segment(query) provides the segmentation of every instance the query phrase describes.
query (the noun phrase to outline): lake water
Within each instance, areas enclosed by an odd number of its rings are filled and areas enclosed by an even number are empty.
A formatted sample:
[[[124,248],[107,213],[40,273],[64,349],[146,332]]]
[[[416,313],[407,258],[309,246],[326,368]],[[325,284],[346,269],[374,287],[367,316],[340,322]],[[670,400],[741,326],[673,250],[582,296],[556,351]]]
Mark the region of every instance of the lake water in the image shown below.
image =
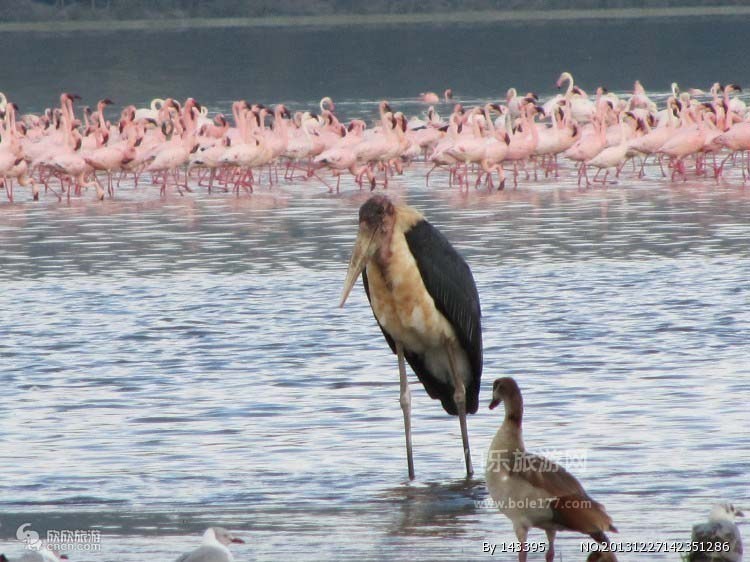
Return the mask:
[[[231,528],[248,542],[233,549],[238,560],[483,560],[482,544],[515,541],[509,520],[484,504],[483,458],[502,416],[486,409],[494,377],[515,376],[525,393],[525,440],[530,450],[572,457],[571,468],[594,498],[605,504],[624,541],[684,540],[717,500],[748,501],[749,448],[750,194],[736,174],[717,186],[708,179],[671,185],[652,168],[644,181],[627,173],[617,186],[580,191],[569,168],[560,180],[523,181],[516,191],[460,194],[440,175],[425,188],[423,164],[415,164],[389,191],[423,211],[467,258],[477,281],[484,314],[485,370],[478,414],[468,420],[477,478],[465,481],[458,423],[413,385],[416,482],[406,480],[397,368],[358,284],[344,309],[336,308],[356,229],[357,209],[368,195],[346,180],[338,197],[315,182],[285,184],[240,198],[224,193],[158,196],[156,189],[122,187],[114,200],[95,203],[89,195],[60,205],[53,197],[0,204],[0,370],[4,391],[0,422],[0,551],[19,555],[16,529],[25,522],[42,535],[49,529],[102,529],[101,554],[71,553],[71,560],[169,561],[198,544],[201,530],[216,523]],[[548,95],[561,69],[580,74],[584,88],[607,82],[625,90],[637,78],[664,91],[672,79],[696,86],[747,75],[747,59],[734,55],[745,21],[721,21],[725,34],[696,23],[566,24],[477,28],[248,31],[121,34],[5,34],[0,38],[18,63],[5,69],[1,88],[26,111],[52,104],[61,89],[79,92],[91,103],[107,94],[120,103],[144,102],[156,95],[194,96],[217,110],[239,97],[311,108],[324,93],[342,101],[346,115],[374,115],[374,100],[394,97],[411,114],[418,108],[403,99],[451,84],[463,98],[501,97],[511,84]],[[556,545],[564,560],[584,560],[579,535],[561,534]],[[623,50],[616,65],[590,48],[599,39]],[[677,554],[622,554],[621,561],[678,560]],[[668,40],[685,46],[667,62],[653,56]]]

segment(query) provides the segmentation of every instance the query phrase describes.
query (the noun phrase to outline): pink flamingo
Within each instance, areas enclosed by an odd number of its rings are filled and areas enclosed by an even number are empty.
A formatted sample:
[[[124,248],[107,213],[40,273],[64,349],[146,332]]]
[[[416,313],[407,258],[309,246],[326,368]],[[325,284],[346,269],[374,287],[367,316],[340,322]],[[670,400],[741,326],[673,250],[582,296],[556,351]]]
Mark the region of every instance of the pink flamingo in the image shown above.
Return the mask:
[[[155,156],[152,162],[147,166],[146,170],[152,173],[157,172],[161,172],[163,176],[162,185],[160,189],[160,193],[163,197],[166,193],[169,172],[173,172],[176,177],[176,181],[175,186],[179,194],[183,196],[182,187],[189,191],[187,173],[185,177],[185,184],[181,186],[179,182],[179,169],[187,164],[190,158],[190,154],[196,150],[198,146],[195,142],[194,132],[190,132],[183,137],[175,134],[175,126],[171,121],[166,123],[162,126],[163,132],[167,138],[167,141],[161,148]]]
[[[750,150],[750,122],[744,121],[734,125],[727,131],[714,139],[715,143],[732,151],[722,162],[719,168],[719,175],[722,173],[725,163],[739,152],[741,156],[741,164],[743,183],[747,180],[746,168],[750,173],[750,159],[747,159],[746,151]]]
[[[498,190],[504,189],[505,183],[505,171],[501,163],[505,160],[510,142],[510,138],[504,128],[496,127],[491,117],[491,110],[498,111],[502,117],[508,111],[507,107],[496,104],[486,104],[484,108],[484,115],[487,127],[487,134],[484,138],[485,143],[484,152],[484,156],[480,164],[481,168],[487,175],[487,183],[490,190],[494,187],[492,179],[492,172],[496,171],[498,175]]]
[[[538,96],[531,92],[528,93],[524,96],[519,96],[517,92],[516,88],[509,88],[506,94],[506,106],[510,116],[514,119],[521,117],[522,109],[526,104],[531,103],[536,104],[538,101]]]
[[[304,180],[315,174],[312,165],[313,154],[318,155],[325,150],[325,146],[318,140],[317,146],[315,141],[317,137],[316,133],[311,132],[319,122],[301,112],[296,112],[292,120],[292,124],[288,131],[288,141],[283,157],[287,159],[287,168],[283,177],[287,180],[293,179],[294,170],[298,168],[299,163],[307,160],[308,164],[305,170]]]
[[[326,111],[335,112],[335,105],[331,97],[325,96],[320,100],[319,105],[320,110],[321,114]]]
[[[355,146],[355,151],[357,160],[365,164],[362,169],[357,179],[360,184],[363,176],[366,172],[371,185],[371,189],[375,189],[376,181],[372,168],[374,163],[378,162],[394,150],[394,141],[397,146],[399,141],[395,138],[394,127],[395,127],[393,115],[390,107],[387,101],[382,101],[378,104],[381,124],[378,129],[374,131]]]
[[[460,185],[465,185],[468,190],[468,177],[469,173],[468,168],[468,164],[479,164],[485,159],[486,147],[486,141],[482,133],[482,126],[480,121],[482,117],[482,108],[475,108],[471,113],[466,116],[465,122],[471,122],[471,128],[463,126],[461,132],[455,137],[453,145],[447,149],[448,154],[464,165],[464,169],[463,174],[459,176]],[[481,177],[477,177],[477,186]]]
[[[96,195],[99,200],[104,200],[105,192],[96,179],[92,181],[86,181],[86,176],[92,171],[90,166],[85,161],[80,152],[82,142],[80,134],[77,130],[73,130],[71,137],[74,143],[72,147],[66,146],[59,147],[48,161],[47,165],[54,170],[69,177],[70,183],[67,193],[68,201],[75,185],[76,194],[84,187],[88,187],[93,185],[96,189]]]
[[[113,172],[122,170],[123,166],[133,161],[136,157],[135,145],[136,139],[135,135],[131,135],[132,140],[125,144],[120,144],[109,146],[101,146],[82,155],[85,161],[94,171],[104,171],[107,177],[108,193],[112,196],[114,192],[112,178]]]
[[[105,193],[95,177],[93,181],[86,181],[86,177],[92,170],[81,155],[82,138],[78,129],[74,128],[75,124],[73,101],[80,98],[70,94],[61,94],[62,124],[65,143],[54,147],[51,153],[47,155],[46,163],[47,167],[69,178],[69,184],[67,194],[68,201],[74,188],[77,194],[84,187],[95,186],[97,199],[103,200]]]
[[[333,175],[337,177],[336,190],[339,194],[341,171],[348,171],[355,177],[359,176],[362,169],[358,169],[358,165],[356,146],[361,140],[366,124],[360,120],[355,120],[352,123],[347,135],[335,146],[324,151],[313,159],[315,163],[325,165],[332,170]],[[330,187],[328,191],[333,191]]]
[[[579,88],[575,86],[573,78],[570,72],[563,72],[558,79],[556,84],[559,89],[565,81],[569,84],[563,97],[569,102],[573,119],[579,123],[585,123],[591,121],[597,109],[595,103],[589,100],[585,92]]]
[[[540,156],[547,176],[553,169],[556,177],[560,174],[557,162],[557,155],[569,149],[579,139],[580,129],[570,118],[566,100],[562,100],[560,104],[554,109],[552,114],[553,122],[552,126],[542,129],[538,129],[538,142],[534,152],[534,156]]]
[[[4,137],[0,142],[0,177],[5,188],[9,201],[13,203],[13,181],[17,180],[20,186],[32,185],[32,199],[39,200],[39,189],[37,183],[28,173],[28,165],[24,157],[23,149],[19,139],[19,128],[16,122],[16,115],[17,107],[15,103],[8,103],[3,93],[3,98],[6,102],[4,108],[5,114],[4,129],[5,133]]]
[[[539,140],[539,134],[536,122],[534,120],[535,115],[540,113],[543,114],[543,108],[532,103],[526,103],[523,108],[521,114],[521,121],[516,130],[510,137],[510,141],[504,161],[513,162],[514,170],[514,187],[517,187],[518,168],[519,162],[525,171],[526,169],[526,162],[533,154],[537,147]],[[528,178],[528,172],[526,171],[527,180]]]
[[[449,119],[449,123],[446,129],[447,134],[435,145],[433,151],[428,159],[433,163],[433,167],[427,172],[425,179],[428,186],[429,184],[429,178],[432,172],[439,167],[449,167],[449,185],[452,185],[454,167],[458,164],[458,160],[450,153],[462,130],[464,117],[463,112],[463,107],[457,103]]]
[[[630,140],[625,131],[629,128],[626,124],[626,118],[635,119],[631,113],[618,114],[618,125],[621,129],[619,137],[619,143],[606,147],[592,158],[585,162],[585,166],[592,166],[599,169],[594,177],[593,181],[597,181],[597,177],[603,168],[606,172],[601,184],[606,185],[610,168],[616,168],[616,175],[619,175],[621,168],[625,164],[630,146]]]
[[[656,112],[657,106],[648,96],[644,88],[638,79],[634,84],[633,93],[627,103],[628,103],[627,107],[630,112],[636,109],[643,109],[650,113]]]
[[[262,132],[265,138],[266,145],[270,151],[270,157],[269,162],[273,162],[285,153],[289,142],[289,126],[288,121],[290,114],[286,107],[282,104],[278,104],[274,110],[273,128],[271,130],[263,129]]]
[[[428,153],[431,152],[444,135],[444,132],[440,130],[442,125],[439,121],[439,117],[431,105],[427,111],[427,121],[416,118],[412,118],[408,123],[407,128],[407,137],[409,138],[411,145],[418,147],[419,152],[424,155],[425,159]]]
[[[26,178],[27,166],[23,156],[19,143],[10,141],[0,143],[0,181],[5,189],[9,201],[13,203],[13,197],[12,180],[15,178],[24,178],[19,182],[23,185],[26,185]],[[34,198],[38,200],[38,190]]]
[[[672,181],[674,181],[675,174],[679,173],[683,177],[683,181],[687,180],[684,161],[686,157],[697,153],[704,145],[707,132],[704,123],[702,111],[691,107],[686,110],[684,117],[686,120],[686,124],[680,128],[660,147],[659,152],[666,154],[670,157],[670,164],[672,167]]]
[[[434,105],[439,104],[441,100],[437,93],[433,92],[428,92],[424,93],[420,93],[419,100],[423,103],[430,105]],[[447,103],[453,99],[453,94],[452,89],[449,88],[444,91],[443,96],[443,100]]]
[[[650,155],[656,154],[659,149],[674,133],[677,121],[675,114],[670,110],[666,117],[659,122],[656,128],[649,127],[649,120],[639,119],[639,125],[641,130],[646,132],[642,136],[636,137],[630,141],[629,157],[639,154],[643,155],[638,176],[643,178],[645,165],[647,160]],[[662,175],[665,176],[661,160],[661,155],[658,155],[658,162],[662,171]],[[674,102],[674,97],[670,99]]]
[[[587,172],[587,162],[593,158],[606,147],[606,131],[605,116],[603,112],[599,112],[592,120],[593,127],[585,134],[582,135],[577,142],[562,154],[567,158],[574,161],[579,162],[578,175],[578,185],[580,186],[582,178],[585,178],[587,188],[590,184]],[[601,107],[608,107],[606,104]]]
[[[250,193],[253,193],[253,178],[252,169],[261,166],[269,161],[272,152],[265,144],[265,139],[260,131],[261,115],[265,115],[265,109],[256,108],[252,110],[244,110],[244,115],[240,115],[240,127],[242,135],[241,141],[228,147],[220,159],[220,163],[225,166],[231,166],[241,170],[239,177],[234,183],[234,192],[239,193],[240,186]]]
[[[221,160],[227,149],[231,144],[231,139],[227,137],[222,139],[218,139],[212,144],[203,145],[190,155],[189,159],[188,174],[191,168],[203,168],[208,169],[209,173],[208,192],[211,193],[217,172],[223,165]],[[224,191],[228,191],[225,187]]]

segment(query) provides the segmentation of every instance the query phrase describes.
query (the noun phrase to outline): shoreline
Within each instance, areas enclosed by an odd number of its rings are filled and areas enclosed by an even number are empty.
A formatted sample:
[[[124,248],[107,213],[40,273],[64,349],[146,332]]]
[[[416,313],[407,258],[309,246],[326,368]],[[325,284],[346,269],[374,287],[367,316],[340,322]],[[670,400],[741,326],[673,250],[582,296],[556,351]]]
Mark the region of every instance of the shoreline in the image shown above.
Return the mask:
[[[319,27],[417,25],[479,24],[568,21],[581,20],[626,20],[722,17],[750,17],[750,6],[720,6],[704,7],[687,7],[640,8],[533,11],[529,10],[511,11],[480,11],[444,12],[409,14],[342,14],[299,16],[276,16],[252,18],[204,18],[129,20],[82,20],[26,22],[0,22],[0,32],[60,32],[146,30],[161,31],[228,28],[263,28],[284,27],[288,28]]]

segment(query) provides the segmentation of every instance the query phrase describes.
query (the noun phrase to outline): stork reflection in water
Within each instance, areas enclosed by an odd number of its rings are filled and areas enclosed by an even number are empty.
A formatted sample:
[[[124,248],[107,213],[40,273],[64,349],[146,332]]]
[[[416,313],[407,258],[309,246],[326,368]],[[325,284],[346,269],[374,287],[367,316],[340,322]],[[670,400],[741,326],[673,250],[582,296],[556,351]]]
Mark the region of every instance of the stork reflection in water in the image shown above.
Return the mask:
[[[409,363],[431,398],[440,400],[446,413],[459,416],[467,475],[473,474],[466,418],[467,413],[476,414],[483,360],[480,301],[470,268],[445,237],[415,209],[395,203],[384,195],[374,195],[359,210],[359,230],[343,289],[340,307],[344,304],[360,273],[375,317],[391,349],[398,357],[400,380],[400,401],[404,418],[409,479],[414,478],[411,432],[411,397],[408,385],[405,361]]]

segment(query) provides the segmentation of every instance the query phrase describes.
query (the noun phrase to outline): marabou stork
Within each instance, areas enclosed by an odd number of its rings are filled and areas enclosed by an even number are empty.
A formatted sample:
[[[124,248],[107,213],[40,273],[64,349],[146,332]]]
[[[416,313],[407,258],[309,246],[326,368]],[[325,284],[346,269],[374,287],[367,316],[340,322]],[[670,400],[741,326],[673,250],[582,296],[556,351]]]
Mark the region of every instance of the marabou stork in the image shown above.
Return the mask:
[[[344,284],[340,306],[344,304],[360,273],[375,317],[391,349],[398,357],[400,380],[400,403],[403,410],[409,479],[414,479],[414,472],[411,435],[411,400],[404,360],[409,363],[431,398],[440,400],[446,413],[459,416],[467,475],[473,474],[466,419],[466,413],[477,413],[483,358],[480,301],[470,268],[444,236],[415,209],[394,203],[385,195],[375,195],[362,205],[359,211],[359,231]]]

